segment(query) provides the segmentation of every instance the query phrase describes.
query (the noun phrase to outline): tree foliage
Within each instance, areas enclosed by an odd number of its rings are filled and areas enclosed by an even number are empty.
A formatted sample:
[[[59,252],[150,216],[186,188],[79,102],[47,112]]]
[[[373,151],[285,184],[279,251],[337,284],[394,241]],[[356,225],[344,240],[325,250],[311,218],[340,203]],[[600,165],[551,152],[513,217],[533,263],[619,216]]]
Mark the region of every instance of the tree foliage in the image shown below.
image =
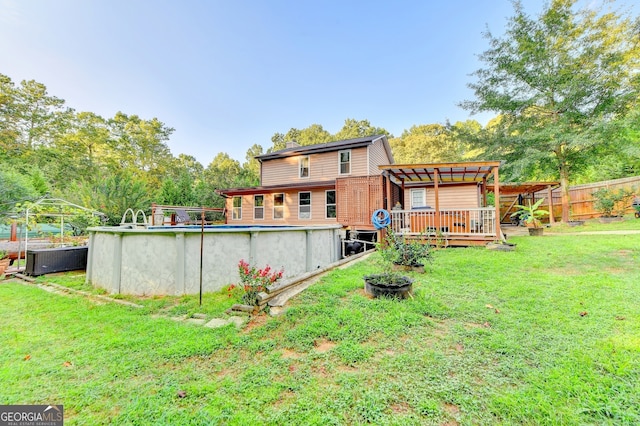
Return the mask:
[[[459,122],[453,125],[429,124],[412,126],[409,130],[405,130],[399,138],[389,140],[397,163],[424,163],[461,161],[470,159],[474,154],[470,141],[472,137],[480,131],[481,125],[473,120],[466,122]]]
[[[364,120],[346,119],[342,128],[334,135],[325,130],[322,125],[313,124],[304,129],[291,128],[286,134],[276,133],[271,138],[273,146],[268,149],[268,153],[280,150],[285,149],[287,142],[293,141],[302,146],[305,146],[341,140],[351,139],[382,134],[391,136],[389,132],[383,128],[372,126],[368,120]]]
[[[474,73],[478,81],[470,84],[475,93],[475,99],[461,104],[473,112],[491,111],[501,114],[501,119],[488,141],[487,152],[496,153],[507,160],[507,169],[514,178],[540,177],[559,178],[563,189],[563,220],[568,220],[568,186],[572,174],[583,168],[595,149],[603,145],[603,136],[614,123],[626,115],[637,104],[640,82],[638,71],[640,64],[639,22],[628,15],[604,8],[575,10],[576,0],[552,0],[537,18],[533,18],[526,14],[520,2],[514,1],[515,14],[508,21],[505,36],[498,38],[487,32],[490,48],[479,56],[485,66]]]

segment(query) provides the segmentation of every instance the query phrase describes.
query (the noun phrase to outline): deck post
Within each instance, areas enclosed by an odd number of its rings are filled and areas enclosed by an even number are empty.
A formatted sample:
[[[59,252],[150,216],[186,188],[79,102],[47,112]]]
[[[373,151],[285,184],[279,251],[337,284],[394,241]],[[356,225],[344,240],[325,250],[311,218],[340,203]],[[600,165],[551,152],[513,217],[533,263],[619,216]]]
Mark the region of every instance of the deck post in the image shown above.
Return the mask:
[[[439,193],[439,183],[438,185],[439,177],[439,168],[434,168],[434,179],[433,177],[434,185],[435,207],[434,225],[436,229],[436,234],[440,233],[440,216]]]
[[[548,197],[549,201],[549,222],[551,225],[555,224],[555,220],[553,212],[553,203],[552,190],[551,185],[548,185],[547,188]]]
[[[495,211],[496,209],[495,216],[495,231],[497,239],[502,239],[501,231],[500,226],[500,201],[499,178],[499,168],[494,166],[493,170],[494,184],[494,197]]]

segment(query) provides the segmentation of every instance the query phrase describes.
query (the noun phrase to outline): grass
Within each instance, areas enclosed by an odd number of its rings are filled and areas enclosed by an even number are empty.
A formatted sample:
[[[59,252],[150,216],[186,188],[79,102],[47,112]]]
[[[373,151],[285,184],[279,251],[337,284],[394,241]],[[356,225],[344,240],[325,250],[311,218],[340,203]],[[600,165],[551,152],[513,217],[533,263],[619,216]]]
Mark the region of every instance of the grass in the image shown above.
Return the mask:
[[[624,216],[624,220],[618,222],[606,223],[600,223],[598,219],[586,219],[584,225],[571,227],[561,222],[557,223],[548,230],[548,232],[559,233],[576,233],[598,231],[615,231],[640,230],[640,219],[635,218],[633,213]]]
[[[500,252],[474,248],[438,250],[428,273],[415,275],[415,298],[402,301],[366,298],[361,276],[378,271],[374,258],[331,273],[290,302],[285,313],[278,317],[257,316],[242,331],[230,326],[215,330],[159,318],[151,313],[187,313],[206,308],[208,315],[220,315],[230,302],[225,293],[206,295],[204,308],[197,307],[197,297],[134,299],[146,309],[136,309],[114,304],[98,304],[81,296],[52,294],[33,286],[14,283],[0,284],[0,360],[0,401],[5,404],[64,404],[66,424],[279,424],[483,425],[506,424],[640,424],[640,292],[640,235],[556,235],[512,238],[518,244],[516,252]]]

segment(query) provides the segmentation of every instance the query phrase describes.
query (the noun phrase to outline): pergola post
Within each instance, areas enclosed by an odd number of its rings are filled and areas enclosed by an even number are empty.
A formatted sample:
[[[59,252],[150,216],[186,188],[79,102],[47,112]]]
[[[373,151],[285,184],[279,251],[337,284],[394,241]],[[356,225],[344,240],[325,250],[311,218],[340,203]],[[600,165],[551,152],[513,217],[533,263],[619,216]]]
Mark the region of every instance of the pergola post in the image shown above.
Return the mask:
[[[486,176],[483,176],[482,181],[481,187],[482,199],[482,206],[485,207],[487,206],[487,181]]]
[[[494,201],[496,213],[495,211],[495,230],[497,238],[502,239],[500,225],[500,200],[499,177],[499,168],[494,166],[493,170],[494,184]]]
[[[389,175],[383,176],[386,180],[386,206],[383,206],[384,209],[385,207],[387,211],[390,211],[393,206],[392,203],[392,191],[391,180]]]
[[[553,210],[553,203],[552,190],[551,185],[548,185],[547,188],[548,197],[549,201],[549,223],[554,225],[555,221]]]

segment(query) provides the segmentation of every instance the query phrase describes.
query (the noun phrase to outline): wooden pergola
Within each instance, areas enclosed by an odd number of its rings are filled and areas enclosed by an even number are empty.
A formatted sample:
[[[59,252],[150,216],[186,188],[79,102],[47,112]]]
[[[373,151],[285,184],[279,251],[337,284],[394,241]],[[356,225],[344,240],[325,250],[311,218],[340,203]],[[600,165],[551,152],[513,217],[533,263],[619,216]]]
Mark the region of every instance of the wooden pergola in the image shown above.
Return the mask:
[[[516,205],[519,196],[529,194],[535,198],[535,194],[543,191],[547,192],[548,203],[549,207],[549,218],[550,224],[555,223],[554,215],[552,214],[554,206],[552,193],[553,189],[559,187],[560,183],[556,181],[541,181],[537,182],[502,183],[500,183],[500,194],[507,196],[512,196],[515,198],[507,208],[501,218],[502,222],[510,212],[512,208]],[[536,201],[534,198],[532,202]]]
[[[388,177],[386,194],[392,194],[392,181],[401,187],[401,194],[404,194],[406,186],[415,183],[426,183],[433,186],[435,199],[434,212],[436,230],[440,228],[441,207],[439,189],[444,186],[467,185],[474,182],[481,187],[482,205],[486,207],[486,195],[490,191],[495,193],[495,217],[499,219],[500,211],[499,199],[500,195],[499,168],[502,163],[501,161],[474,161],[472,162],[432,163],[418,164],[399,164],[378,166],[384,176]],[[393,200],[388,195],[385,200],[385,208],[391,211]],[[496,220],[495,236],[500,238],[501,234],[499,220]],[[400,203],[404,205],[403,199]]]

